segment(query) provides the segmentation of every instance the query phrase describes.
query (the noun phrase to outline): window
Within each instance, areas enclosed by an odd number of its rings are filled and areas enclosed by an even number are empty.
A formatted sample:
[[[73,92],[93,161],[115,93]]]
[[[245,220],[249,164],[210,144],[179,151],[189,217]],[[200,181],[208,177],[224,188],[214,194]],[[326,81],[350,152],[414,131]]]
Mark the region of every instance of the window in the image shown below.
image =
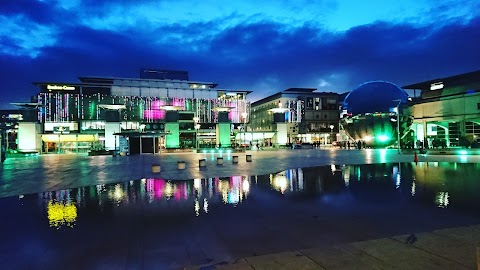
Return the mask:
[[[309,97],[308,99],[307,97],[306,104],[307,102],[306,106],[306,109],[313,109],[313,98]]]

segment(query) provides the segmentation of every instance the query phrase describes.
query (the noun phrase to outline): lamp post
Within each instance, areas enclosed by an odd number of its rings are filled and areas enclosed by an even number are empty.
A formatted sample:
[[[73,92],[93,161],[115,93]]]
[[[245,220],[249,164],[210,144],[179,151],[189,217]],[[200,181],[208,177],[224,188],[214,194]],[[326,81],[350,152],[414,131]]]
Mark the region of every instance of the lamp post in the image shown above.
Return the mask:
[[[245,112],[241,113],[241,114],[244,121],[244,144],[246,150],[246,139],[247,125],[247,121],[248,113],[246,112]]]
[[[401,149],[400,140],[401,139],[400,132],[400,120],[399,116],[400,112],[399,111],[399,107],[402,101],[401,99],[397,99],[392,101],[398,102],[396,107],[397,119],[397,147],[399,155],[401,153]]]
[[[333,133],[334,125],[331,125],[329,126],[331,130],[331,138],[330,141],[331,139],[331,144],[333,144]]]
[[[194,129],[195,127],[195,146],[197,147],[195,147],[198,153],[199,148],[198,139],[198,134],[200,127],[199,120],[201,120],[197,117],[194,117],[193,120],[195,124]]]

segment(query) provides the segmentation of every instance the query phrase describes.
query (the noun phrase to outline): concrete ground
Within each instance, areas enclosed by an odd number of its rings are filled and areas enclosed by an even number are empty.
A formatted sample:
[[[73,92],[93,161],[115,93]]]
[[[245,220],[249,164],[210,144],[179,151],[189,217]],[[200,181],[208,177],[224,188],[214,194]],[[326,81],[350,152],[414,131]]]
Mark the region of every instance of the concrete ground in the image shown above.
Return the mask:
[[[223,177],[235,175],[262,175],[294,168],[327,165],[413,162],[413,154],[398,154],[396,150],[349,150],[333,149],[288,149],[269,151],[251,151],[235,154],[204,154],[188,153],[115,157],[109,156],[101,156],[91,157],[83,155],[46,155],[7,159],[0,167],[0,197],[5,197],[71,188],[135,180],[143,178],[162,178],[168,180],[182,180],[198,178]],[[419,232],[414,235],[403,235],[320,248],[295,250],[285,250],[279,253],[233,259],[229,261],[213,262],[189,268],[190,269],[477,269],[477,248],[480,242],[480,225],[437,230],[429,232]],[[479,163],[480,155],[419,155],[419,162],[446,162]],[[177,161],[186,161],[186,170],[177,170]],[[161,166],[161,173],[152,173],[152,167],[155,163]],[[207,164],[206,168],[199,168],[199,159],[206,159]],[[218,156],[224,157],[224,165],[216,165]],[[238,155],[239,164],[232,164],[232,155]],[[246,162],[246,155],[252,155],[252,162]]]

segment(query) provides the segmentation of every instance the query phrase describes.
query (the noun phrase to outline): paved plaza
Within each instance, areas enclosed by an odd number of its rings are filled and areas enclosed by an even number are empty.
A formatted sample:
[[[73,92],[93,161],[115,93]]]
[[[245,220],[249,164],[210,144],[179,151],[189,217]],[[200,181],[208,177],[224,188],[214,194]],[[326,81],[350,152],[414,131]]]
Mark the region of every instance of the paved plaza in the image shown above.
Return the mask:
[[[192,254],[189,250],[205,248],[206,252],[226,254],[228,251],[207,249],[215,247],[215,243],[208,243],[214,232],[212,224],[197,222],[197,229],[211,234],[198,234],[186,228],[185,236],[180,240],[172,236],[171,241],[166,232],[157,234],[164,240],[180,247],[171,248],[175,253],[165,255],[166,250],[159,249],[143,250],[141,255],[134,252],[134,258],[143,258],[138,261],[130,261],[131,250],[137,250],[135,237],[138,225],[134,222],[133,227],[127,229],[135,232],[128,241],[119,239],[110,244],[120,246],[121,254],[115,254],[115,261],[110,263],[105,259],[106,264],[91,266],[88,269],[164,269],[155,264],[163,256],[176,256],[184,262],[165,269],[187,268],[192,269],[477,269],[477,248],[480,242],[480,225],[462,226],[438,229],[431,231],[412,231],[413,235],[383,235],[379,237],[362,237],[362,241],[347,242],[337,245],[323,244],[317,248],[297,249],[289,247],[295,239],[294,235],[307,239],[300,228],[288,238],[280,238],[271,243],[271,252],[266,251],[252,256],[229,257],[225,255],[223,260],[206,260],[210,255],[205,253],[201,259],[178,253],[181,245],[185,245],[186,254]],[[327,165],[344,165],[383,163],[413,162],[413,153],[398,154],[396,150],[352,150],[327,148],[325,149],[288,149],[261,151],[248,151],[244,153],[173,153],[157,155],[120,156],[46,155],[7,159],[0,167],[0,197],[9,197],[19,195],[135,180],[146,178],[162,178],[168,180],[185,180],[199,178],[226,177],[234,175],[263,175],[289,169]],[[419,155],[419,162],[445,162],[478,163],[480,159],[479,155]],[[349,224],[325,219],[321,221],[331,227],[332,233],[348,233]],[[235,228],[254,234],[255,228],[240,228],[227,220],[225,227],[225,234]],[[255,238],[251,235],[245,235],[243,242],[250,241],[251,246],[255,248],[255,241],[269,241]],[[112,239],[118,239],[112,235],[125,234],[125,228],[111,228]],[[301,214],[296,218],[289,220],[288,224],[302,225]],[[161,173],[152,173],[152,167],[155,163],[161,166]],[[187,164],[184,170],[177,169],[177,161],[183,161]],[[206,168],[199,168],[199,159],[206,159],[207,164]],[[234,155],[239,157],[239,164],[233,164],[231,160]],[[217,160],[220,156],[224,158],[224,165],[217,165]],[[191,235],[197,238],[195,244],[188,239]],[[246,162],[246,155],[252,155],[252,162]],[[269,230],[277,230],[273,225],[268,225]],[[237,254],[252,254],[245,250]],[[307,227],[314,223],[308,220]],[[156,242],[152,240],[151,244],[153,248]],[[261,220],[261,216],[257,216],[257,221]],[[359,219],[355,222],[366,222]]]
[[[243,153],[205,153],[172,153],[157,155],[149,154],[130,156],[112,156],[60,155],[45,155],[16,158],[8,158],[0,167],[0,197],[5,197],[17,195],[111,183],[121,182],[146,178],[162,178],[166,180],[184,180],[201,178],[224,177],[236,175],[260,175],[278,172],[283,170],[327,165],[387,163],[408,162],[413,162],[414,158],[413,153],[403,154],[398,154],[396,150],[375,149],[351,150],[332,148],[324,149],[288,149],[257,151],[247,151]],[[419,155],[419,161],[458,162],[479,163],[480,155]],[[161,173],[152,173],[152,164],[159,164],[161,168]],[[185,161],[186,165],[185,170],[177,170],[177,161]],[[206,159],[207,166],[203,168],[199,167],[199,159]],[[233,164],[231,158],[235,155],[239,157],[239,164]],[[224,165],[217,165],[217,157],[224,157]],[[246,162],[246,155],[252,155],[252,162]]]

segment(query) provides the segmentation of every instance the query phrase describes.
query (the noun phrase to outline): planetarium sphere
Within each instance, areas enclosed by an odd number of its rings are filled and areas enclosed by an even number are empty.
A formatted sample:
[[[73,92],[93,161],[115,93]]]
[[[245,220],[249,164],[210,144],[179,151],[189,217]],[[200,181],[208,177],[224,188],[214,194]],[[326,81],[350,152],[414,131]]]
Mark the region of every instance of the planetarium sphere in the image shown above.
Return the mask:
[[[360,85],[347,95],[343,104],[343,109],[342,118],[340,122],[349,138],[357,141],[361,141],[364,146],[371,147],[385,147],[393,145],[398,145],[398,137],[408,140],[408,137],[404,136],[409,130],[412,121],[410,116],[401,113],[397,115],[397,109],[402,110],[408,99],[407,93],[396,85],[389,82],[381,81],[372,81]],[[400,130],[400,136],[397,135]],[[403,144],[408,141],[403,142],[400,143]]]
[[[359,86],[349,93],[346,97],[344,101],[343,109],[346,110],[349,115],[356,115],[368,113],[386,113],[391,112],[391,109],[396,107],[401,99],[402,103],[407,102],[408,95],[404,90],[392,83],[384,81],[370,81]]]

